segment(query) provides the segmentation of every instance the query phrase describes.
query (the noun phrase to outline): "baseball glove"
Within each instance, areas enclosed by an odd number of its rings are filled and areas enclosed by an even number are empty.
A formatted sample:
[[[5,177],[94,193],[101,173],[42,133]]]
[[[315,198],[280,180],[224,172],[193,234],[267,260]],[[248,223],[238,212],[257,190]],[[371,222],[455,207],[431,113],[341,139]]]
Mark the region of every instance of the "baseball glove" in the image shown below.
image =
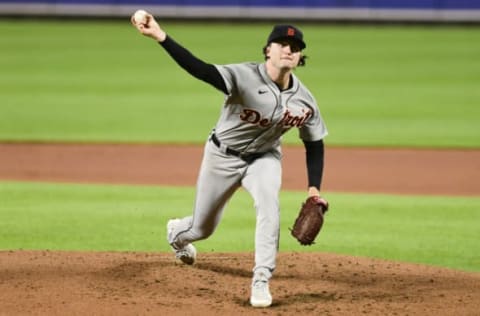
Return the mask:
[[[311,196],[303,204],[291,230],[291,235],[297,239],[301,245],[312,245],[314,241],[321,229],[323,224],[325,211],[326,212],[329,206],[326,200],[317,196]]]

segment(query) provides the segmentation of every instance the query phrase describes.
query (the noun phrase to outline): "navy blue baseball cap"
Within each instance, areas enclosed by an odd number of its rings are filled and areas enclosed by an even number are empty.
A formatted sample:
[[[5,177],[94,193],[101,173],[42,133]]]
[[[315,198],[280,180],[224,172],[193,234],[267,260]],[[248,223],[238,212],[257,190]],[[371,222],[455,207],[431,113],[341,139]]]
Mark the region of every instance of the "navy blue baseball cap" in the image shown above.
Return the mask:
[[[290,40],[294,40],[299,46],[302,50],[307,47],[303,39],[303,33],[299,29],[294,26],[290,25],[275,25],[267,40],[267,45],[278,40],[283,40],[285,39]]]

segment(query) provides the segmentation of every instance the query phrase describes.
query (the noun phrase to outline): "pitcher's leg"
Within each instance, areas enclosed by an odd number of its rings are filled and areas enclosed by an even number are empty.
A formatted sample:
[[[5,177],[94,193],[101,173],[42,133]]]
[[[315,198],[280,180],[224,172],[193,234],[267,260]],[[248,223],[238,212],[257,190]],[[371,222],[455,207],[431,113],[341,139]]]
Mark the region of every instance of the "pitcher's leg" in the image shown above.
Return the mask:
[[[216,188],[212,188],[210,181],[207,181],[210,192],[208,195],[197,195],[195,202],[194,211],[193,215],[181,219],[176,226],[169,242],[171,244],[176,248],[181,248],[189,243],[207,238],[213,233],[221,218],[225,204],[239,186],[237,183],[229,184],[228,188],[226,183]],[[196,189],[200,190],[205,187],[203,184],[199,184]]]
[[[205,151],[197,182],[197,186],[193,214],[180,220],[175,226],[171,235],[167,236],[171,245],[178,249],[183,247],[192,242],[206,238],[212,234],[220,220],[225,204],[235,191],[240,185],[241,170],[245,168],[245,163],[221,153],[214,145],[209,142],[205,147]]]
[[[255,262],[254,273],[260,275],[268,280],[276,266],[276,257],[278,249],[280,224],[280,215],[279,194],[281,183],[282,172],[280,159],[273,155],[267,155],[253,162],[248,168],[242,183],[246,190],[250,193],[254,200],[256,212],[255,254]]]

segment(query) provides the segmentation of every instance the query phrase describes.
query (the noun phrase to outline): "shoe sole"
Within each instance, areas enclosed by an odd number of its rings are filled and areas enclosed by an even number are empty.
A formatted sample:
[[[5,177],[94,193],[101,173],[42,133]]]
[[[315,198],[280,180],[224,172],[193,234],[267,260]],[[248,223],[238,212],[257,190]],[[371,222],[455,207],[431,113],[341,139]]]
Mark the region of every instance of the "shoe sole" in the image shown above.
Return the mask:
[[[191,257],[187,256],[184,256],[179,258],[183,263],[189,265],[193,265],[195,261],[195,259]]]
[[[251,306],[254,307],[267,307],[271,306],[272,302],[273,301],[256,301],[251,299],[250,302]]]
[[[184,263],[188,265],[193,265],[196,259],[196,248],[191,244],[190,244],[186,246],[189,247],[191,252],[192,256],[180,256],[179,259]]]

